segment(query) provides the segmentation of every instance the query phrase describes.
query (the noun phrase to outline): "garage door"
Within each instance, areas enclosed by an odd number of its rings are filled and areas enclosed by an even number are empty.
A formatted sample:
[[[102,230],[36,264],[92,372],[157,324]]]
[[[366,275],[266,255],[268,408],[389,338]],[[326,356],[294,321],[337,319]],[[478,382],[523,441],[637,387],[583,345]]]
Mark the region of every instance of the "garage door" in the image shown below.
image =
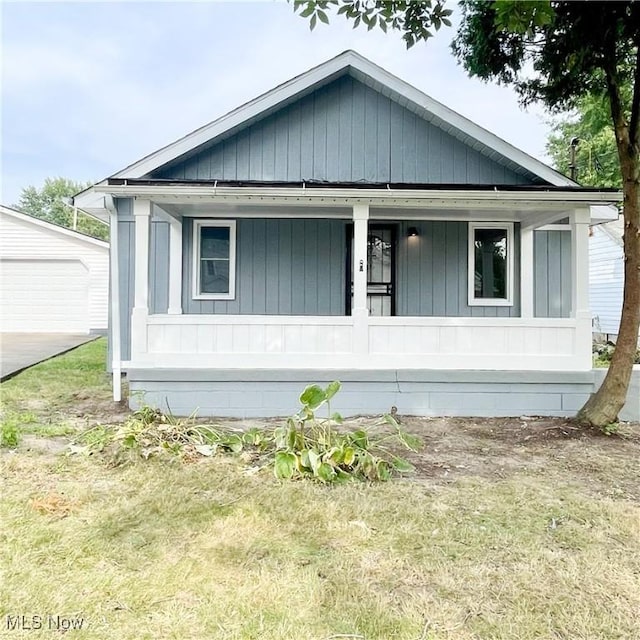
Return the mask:
[[[79,260],[5,260],[0,261],[0,330],[8,332],[54,332],[85,333],[89,332],[89,274],[87,269]]]

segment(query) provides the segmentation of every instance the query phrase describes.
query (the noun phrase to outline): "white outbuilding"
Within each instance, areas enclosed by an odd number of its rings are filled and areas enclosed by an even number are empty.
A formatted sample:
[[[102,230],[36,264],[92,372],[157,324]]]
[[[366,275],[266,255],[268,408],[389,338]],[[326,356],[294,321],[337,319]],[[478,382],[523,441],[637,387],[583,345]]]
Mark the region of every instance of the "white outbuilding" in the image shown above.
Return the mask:
[[[0,330],[4,332],[30,332],[85,333],[107,330],[108,312],[109,244],[105,242],[0,205]]]

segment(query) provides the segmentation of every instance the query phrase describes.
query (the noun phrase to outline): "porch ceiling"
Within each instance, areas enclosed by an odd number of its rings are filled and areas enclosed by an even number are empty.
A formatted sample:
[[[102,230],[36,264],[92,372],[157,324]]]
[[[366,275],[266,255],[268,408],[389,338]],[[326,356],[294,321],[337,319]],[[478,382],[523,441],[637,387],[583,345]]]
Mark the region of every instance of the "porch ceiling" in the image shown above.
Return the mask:
[[[507,209],[491,207],[484,203],[480,203],[475,207],[461,205],[435,206],[370,206],[370,220],[445,220],[474,221],[503,221],[548,224],[561,220],[569,216],[573,208],[566,205],[548,206],[541,208],[539,202],[536,208],[530,208],[520,202],[520,206]],[[307,218],[323,218],[352,219],[352,206],[313,203],[303,206],[297,204],[267,203],[260,205],[208,202],[167,203],[160,200],[153,200],[158,207],[175,218],[190,217]]]

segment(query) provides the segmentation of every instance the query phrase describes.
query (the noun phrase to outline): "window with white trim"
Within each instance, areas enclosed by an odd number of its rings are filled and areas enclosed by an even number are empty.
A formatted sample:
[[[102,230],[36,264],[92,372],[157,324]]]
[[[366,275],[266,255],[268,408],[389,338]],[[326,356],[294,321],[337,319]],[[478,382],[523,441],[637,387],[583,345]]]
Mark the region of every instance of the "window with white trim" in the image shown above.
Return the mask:
[[[235,295],[236,249],[236,222],[228,220],[195,220],[193,227],[193,299],[222,300],[234,299]]]
[[[513,306],[514,255],[514,223],[471,223],[469,225],[469,239],[468,252],[469,278],[468,301],[469,305],[498,306]]]

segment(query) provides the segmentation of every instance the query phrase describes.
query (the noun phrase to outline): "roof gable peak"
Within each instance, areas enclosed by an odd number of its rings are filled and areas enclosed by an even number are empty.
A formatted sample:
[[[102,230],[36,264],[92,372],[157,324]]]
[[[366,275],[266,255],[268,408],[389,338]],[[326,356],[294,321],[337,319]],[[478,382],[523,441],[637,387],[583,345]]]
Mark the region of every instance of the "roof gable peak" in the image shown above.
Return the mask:
[[[279,85],[265,93],[116,173],[111,178],[140,178],[181,157],[193,153],[199,148],[271,114],[283,106],[308,94],[347,73],[368,86],[387,95],[411,109],[418,115],[449,132],[465,143],[477,145],[481,152],[491,157],[499,156],[510,169],[529,173],[555,186],[578,186],[573,181],[442,104],[369,60],[353,50],[346,50],[333,58]]]

